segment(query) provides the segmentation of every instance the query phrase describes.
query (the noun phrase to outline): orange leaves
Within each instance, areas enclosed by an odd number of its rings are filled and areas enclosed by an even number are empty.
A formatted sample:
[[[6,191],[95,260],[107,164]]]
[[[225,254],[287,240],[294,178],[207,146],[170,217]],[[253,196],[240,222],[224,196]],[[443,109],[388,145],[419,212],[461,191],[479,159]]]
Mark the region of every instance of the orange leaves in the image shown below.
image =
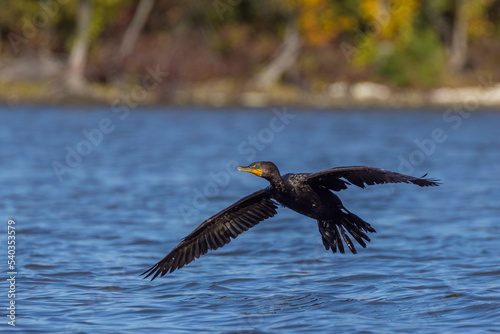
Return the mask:
[[[415,17],[418,13],[420,5],[420,1],[414,0],[407,0],[403,1],[399,0],[362,0],[360,8],[361,10],[361,15],[366,22],[369,28],[373,29],[377,29],[376,33],[380,39],[391,39],[395,38],[399,35],[403,35],[409,32],[412,28],[412,24]],[[370,27],[372,22],[377,22],[376,27]]]
[[[297,20],[299,28],[308,43],[312,45],[323,45],[329,42],[335,38],[343,31],[350,30],[355,27],[355,19],[347,15],[343,15],[338,12],[332,2],[327,0],[301,0],[299,1],[290,1],[297,12]]]

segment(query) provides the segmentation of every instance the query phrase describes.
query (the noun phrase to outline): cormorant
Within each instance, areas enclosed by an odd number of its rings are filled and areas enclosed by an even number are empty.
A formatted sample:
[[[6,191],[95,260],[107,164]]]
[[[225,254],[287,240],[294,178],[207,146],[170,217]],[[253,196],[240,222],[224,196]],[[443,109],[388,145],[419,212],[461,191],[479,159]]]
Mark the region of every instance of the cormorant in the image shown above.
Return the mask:
[[[224,210],[204,221],[166,256],[141,275],[147,274],[144,278],[154,275],[151,280],[180,268],[207,253],[209,249],[215,250],[225,245],[240,234],[264,220],[277,214],[278,203],[299,213],[317,220],[319,230],[325,248],[335,253],[338,249],[340,253],[344,253],[343,240],[352,253],[357,253],[348,232],[363,248],[370,239],[365,232],[376,232],[371,225],[346,209],[339,198],[332,191],[345,190],[349,184],[363,188],[367,185],[390,183],[411,183],[422,187],[439,185],[438,180],[424,178],[427,174],[418,178],[373,167],[362,166],[333,168],[313,173],[302,173],[281,175],[276,165],[268,161],[258,161],[246,167],[238,167],[238,171],[249,172],[270,181],[270,186],[243,198]]]

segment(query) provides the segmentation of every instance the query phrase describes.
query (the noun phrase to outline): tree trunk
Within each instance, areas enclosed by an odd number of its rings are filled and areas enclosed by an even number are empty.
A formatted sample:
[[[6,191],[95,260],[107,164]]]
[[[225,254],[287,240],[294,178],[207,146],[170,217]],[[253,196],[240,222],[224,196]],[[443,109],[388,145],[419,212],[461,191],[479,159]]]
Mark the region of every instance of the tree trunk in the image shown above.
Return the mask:
[[[451,41],[449,60],[449,66],[452,71],[457,72],[461,72],[465,67],[467,59],[467,0],[455,0],[455,7],[454,20],[452,32]]]
[[[261,89],[268,89],[277,83],[277,82],[286,71],[293,66],[298,56],[301,44],[301,39],[299,33],[294,25],[293,20],[290,20],[287,26],[284,41],[269,64],[254,78],[253,83],[256,88]]]
[[[130,54],[141,31],[146,23],[149,16],[153,7],[155,0],[141,0],[138,5],[133,18],[126,31],[124,35],[120,46],[119,53],[120,60],[123,60],[126,56]]]
[[[90,41],[90,35],[91,17],[92,5],[91,0],[79,0],[78,4],[77,21],[77,29],[75,42],[71,49],[68,61],[68,67],[66,75],[66,80],[70,92],[78,94],[84,93],[86,89],[86,83],[84,75]]]

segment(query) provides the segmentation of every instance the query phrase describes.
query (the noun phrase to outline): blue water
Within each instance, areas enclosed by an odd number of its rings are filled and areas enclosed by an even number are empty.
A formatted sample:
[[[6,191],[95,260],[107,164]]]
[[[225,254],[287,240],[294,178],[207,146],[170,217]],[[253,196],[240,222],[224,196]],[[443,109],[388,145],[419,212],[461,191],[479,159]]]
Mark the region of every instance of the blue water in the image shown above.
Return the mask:
[[[274,333],[278,332],[439,333],[500,332],[500,114],[486,111],[472,113],[469,117],[440,110],[404,110],[399,113],[374,110],[309,111],[281,107],[258,110],[242,109],[211,110],[155,108],[116,113],[108,108],[60,107],[13,107],[0,110],[0,201],[2,276],[0,307],[5,315],[11,299],[7,299],[7,221],[13,218],[16,229],[16,330],[25,333],[125,333],[152,332]],[[137,275],[164,256],[199,223],[244,196],[268,185],[266,181],[249,174],[234,172],[234,164],[247,164],[255,160],[273,160],[283,172],[312,172],[336,166],[369,165],[420,176],[429,172],[429,177],[443,179],[439,188],[422,188],[412,185],[380,185],[362,189],[353,187],[338,194],[347,208],[373,225],[377,231],[366,249],[358,248],[359,254],[333,254],[323,248],[316,222],[282,207],[277,216],[261,223],[221,249],[204,256],[180,270],[152,282]],[[0,330],[12,329],[3,315]],[[82,132],[94,134],[93,145]]]

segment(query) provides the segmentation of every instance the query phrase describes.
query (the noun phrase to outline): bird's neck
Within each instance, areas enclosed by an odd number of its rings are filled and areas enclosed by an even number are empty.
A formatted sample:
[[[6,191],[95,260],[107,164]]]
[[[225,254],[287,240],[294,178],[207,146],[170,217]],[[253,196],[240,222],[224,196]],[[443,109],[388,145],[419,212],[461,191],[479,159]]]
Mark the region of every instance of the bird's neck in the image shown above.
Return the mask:
[[[283,179],[282,181],[281,175],[277,174],[271,176],[266,178],[270,183],[272,187],[278,190],[280,190],[284,188]]]

